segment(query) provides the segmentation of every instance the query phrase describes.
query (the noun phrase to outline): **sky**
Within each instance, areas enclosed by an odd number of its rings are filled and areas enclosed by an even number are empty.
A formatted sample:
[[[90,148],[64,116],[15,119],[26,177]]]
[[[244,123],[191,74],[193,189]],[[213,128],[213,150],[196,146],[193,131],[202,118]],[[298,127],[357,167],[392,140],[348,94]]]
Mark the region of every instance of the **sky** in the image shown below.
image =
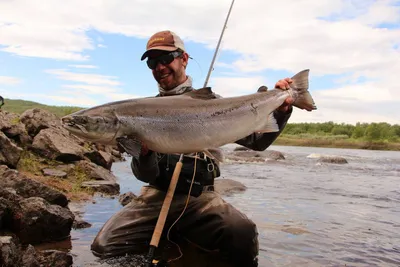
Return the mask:
[[[121,99],[152,96],[158,93],[157,85],[145,62],[140,60],[149,37],[157,31],[172,30],[184,40],[187,51],[192,58],[189,62],[187,73],[192,77],[194,88],[203,87],[232,0],[172,0],[168,1],[122,0],[102,1],[94,0],[76,1],[47,0],[43,1],[24,0],[0,0],[0,95],[5,98],[30,100],[45,104],[89,107]],[[262,85],[272,88],[279,79],[290,77],[304,69],[310,69],[310,90],[318,109],[311,112],[295,108],[289,122],[322,122],[331,121],[339,123],[376,122],[400,123],[400,88],[399,84],[400,68],[400,1],[386,0],[282,0],[276,1],[254,0],[235,0],[208,85],[222,97],[238,96],[255,92]]]

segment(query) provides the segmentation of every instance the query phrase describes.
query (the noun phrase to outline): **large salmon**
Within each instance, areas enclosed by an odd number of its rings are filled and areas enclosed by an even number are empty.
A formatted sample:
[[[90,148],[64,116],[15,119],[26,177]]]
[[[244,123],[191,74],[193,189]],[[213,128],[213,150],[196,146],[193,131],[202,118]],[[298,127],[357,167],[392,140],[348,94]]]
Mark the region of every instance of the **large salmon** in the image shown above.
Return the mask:
[[[234,142],[255,132],[275,132],[279,130],[277,123],[273,116],[273,111],[283,104],[288,97],[295,99],[293,106],[310,111],[317,109],[308,90],[309,84],[308,80],[309,70],[303,70],[292,77],[293,82],[288,90],[275,89],[269,90],[260,90],[256,93],[242,96],[215,99],[213,93],[210,88],[203,88],[178,96],[139,98],[113,102],[75,112],[62,118],[63,126],[72,133],[86,140],[106,144],[114,144],[118,141],[133,156],[138,156],[141,143],[146,144],[149,149],[161,153],[175,153],[184,154],[198,152],[203,152],[215,159],[222,160],[215,148]]]

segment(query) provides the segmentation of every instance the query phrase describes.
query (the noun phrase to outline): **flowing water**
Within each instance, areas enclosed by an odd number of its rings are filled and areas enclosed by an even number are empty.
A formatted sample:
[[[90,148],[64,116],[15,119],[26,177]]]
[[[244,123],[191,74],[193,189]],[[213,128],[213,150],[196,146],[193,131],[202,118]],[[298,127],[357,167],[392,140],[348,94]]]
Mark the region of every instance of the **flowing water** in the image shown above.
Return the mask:
[[[260,253],[260,267],[269,266],[400,266],[400,152],[277,146],[271,146],[269,150],[276,150],[284,153],[286,160],[263,163],[245,164],[234,163],[224,164],[222,168],[222,178],[229,178],[242,182],[247,186],[247,190],[224,198],[255,221],[259,231]],[[93,224],[90,228],[72,231],[72,237],[65,248],[74,255],[74,266],[122,266],[118,264],[100,264],[90,251],[90,245],[94,237],[106,220],[122,207],[117,198],[105,198],[97,197],[94,203],[88,203],[82,206],[83,219]],[[118,177],[122,193],[129,191],[138,194],[143,183],[135,179],[131,172],[128,158],[127,162],[114,163],[112,171]],[[316,154],[341,156],[348,160],[348,164],[337,164],[321,163],[315,158]],[[225,149],[230,150],[235,146],[226,146]]]

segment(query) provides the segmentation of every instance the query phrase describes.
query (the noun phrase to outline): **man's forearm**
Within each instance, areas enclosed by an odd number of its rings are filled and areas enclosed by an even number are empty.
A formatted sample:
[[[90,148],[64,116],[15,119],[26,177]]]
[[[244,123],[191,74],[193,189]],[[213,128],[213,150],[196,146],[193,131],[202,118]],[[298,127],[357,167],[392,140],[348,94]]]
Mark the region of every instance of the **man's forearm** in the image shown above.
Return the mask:
[[[153,182],[159,174],[159,170],[157,162],[157,155],[156,153],[151,151],[148,155],[144,156],[140,156],[139,159],[132,158],[131,165],[132,171],[136,178],[146,183]]]
[[[279,128],[279,132],[267,133],[254,133],[250,135],[235,142],[235,143],[257,151],[262,151],[269,147],[277,138],[283,130],[292,113],[292,107],[288,112],[284,113],[276,111],[274,112],[274,116],[277,122]]]

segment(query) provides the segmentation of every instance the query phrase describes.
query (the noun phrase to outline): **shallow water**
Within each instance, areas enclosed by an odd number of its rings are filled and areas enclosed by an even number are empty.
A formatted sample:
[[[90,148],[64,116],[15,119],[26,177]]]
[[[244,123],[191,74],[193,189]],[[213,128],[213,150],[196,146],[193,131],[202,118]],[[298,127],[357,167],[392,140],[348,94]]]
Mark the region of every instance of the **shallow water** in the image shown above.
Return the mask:
[[[259,231],[260,253],[260,266],[400,266],[400,152],[277,146],[272,146],[268,149],[283,152],[286,158],[284,161],[248,164],[223,164],[222,169],[222,178],[230,178],[243,183],[249,188],[244,192],[224,198],[256,222]],[[82,206],[83,219],[91,223],[91,228],[72,231],[72,239],[62,244],[64,248],[74,255],[74,266],[124,266],[124,263],[99,263],[90,251],[90,245],[94,237],[106,220],[118,210],[122,208],[117,199],[97,197],[94,203],[88,203]],[[115,163],[112,170],[119,180],[122,194],[130,190],[138,195],[142,183],[134,178],[131,172],[129,159],[125,162]],[[345,157],[349,163],[343,165],[318,163],[317,158],[307,157],[312,154],[333,155]],[[229,150],[235,146],[225,146]]]

